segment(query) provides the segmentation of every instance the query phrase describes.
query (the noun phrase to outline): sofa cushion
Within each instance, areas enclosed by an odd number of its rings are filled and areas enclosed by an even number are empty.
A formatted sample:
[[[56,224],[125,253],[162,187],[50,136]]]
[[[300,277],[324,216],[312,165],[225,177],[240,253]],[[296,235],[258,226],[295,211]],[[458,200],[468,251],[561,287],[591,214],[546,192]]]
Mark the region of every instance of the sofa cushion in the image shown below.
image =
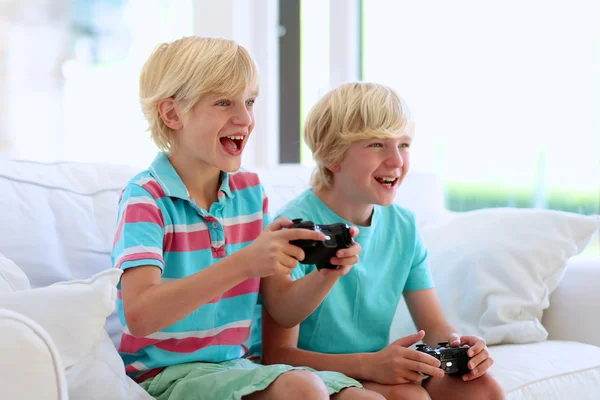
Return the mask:
[[[139,168],[120,165],[76,163],[61,163],[45,164],[32,162],[0,160],[0,226],[7,228],[0,230],[0,252],[13,261],[24,271],[33,288],[43,287],[57,282],[88,278],[101,271],[111,268],[110,253],[115,231],[119,196],[129,179],[139,172]],[[107,319],[106,328],[114,343],[118,343],[122,327],[115,312]]]
[[[600,347],[575,342],[561,341],[544,341],[538,343],[514,345],[506,345],[490,346],[489,350],[495,362],[489,371],[505,391],[508,400],[542,399],[547,400],[561,400],[568,399],[587,400],[598,399],[600,388]]]
[[[87,278],[110,267],[110,251],[116,224],[116,216],[120,192],[128,180],[136,173],[137,169],[119,166],[97,164],[71,163],[42,164],[33,162],[7,161],[0,160],[0,222],[0,226],[7,228],[0,231],[0,252],[13,261],[25,272],[33,288],[46,286],[56,282]]]
[[[597,316],[600,303],[600,256],[579,256],[571,259],[561,283],[552,294],[549,308],[544,311],[542,322],[548,333],[548,340],[565,340],[576,341],[600,346],[600,320]]]
[[[0,293],[5,293],[23,290],[27,290],[31,288],[28,278],[22,270],[11,260],[0,253]]]

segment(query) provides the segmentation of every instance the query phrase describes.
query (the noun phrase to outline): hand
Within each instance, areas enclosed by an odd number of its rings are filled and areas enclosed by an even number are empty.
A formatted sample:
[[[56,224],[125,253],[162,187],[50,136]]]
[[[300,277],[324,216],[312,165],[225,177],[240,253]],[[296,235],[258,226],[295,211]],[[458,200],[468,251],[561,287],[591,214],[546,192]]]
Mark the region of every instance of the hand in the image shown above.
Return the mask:
[[[305,256],[304,251],[299,247],[289,243],[293,240],[311,240],[322,241],[326,239],[323,233],[306,229],[281,229],[290,227],[294,223],[285,217],[280,217],[267,226],[261,234],[249,245],[240,251],[243,255],[243,260],[249,268],[248,274],[249,278],[260,278],[270,276],[274,274],[289,274],[293,268],[297,267],[297,261],[303,260]]]
[[[339,266],[337,270],[324,268],[319,271],[323,276],[332,276],[339,277],[348,273],[353,265],[358,262],[358,255],[361,251],[361,247],[358,243],[354,242],[350,248],[341,249],[336,252],[336,256],[330,259],[331,264]],[[358,228],[354,227],[350,227],[350,234],[353,239],[359,232]]]
[[[444,377],[444,371],[440,368],[440,361],[429,355],[416,350],[408,349],[408,347],[422,340],[426,333],[422,330],[417,333],[398,339],[377,353],[373,353],[373,360],[367,367],[372,375],[367,379],[380,384],[396,385],[396,384],[420,382],[422,379],[421,373],[436,377]]]
[[[472,370],[461,378],[465,381],[476,379],[485,374],[489,368],[493,365],[493,360],[490,356],[485,342],[482,338],[475,336],[461,336],[455,333],[449,335],[449,340],[450,346],[468,345],[470,348],[467,353],[470,358],[468,365],[468,369]]]

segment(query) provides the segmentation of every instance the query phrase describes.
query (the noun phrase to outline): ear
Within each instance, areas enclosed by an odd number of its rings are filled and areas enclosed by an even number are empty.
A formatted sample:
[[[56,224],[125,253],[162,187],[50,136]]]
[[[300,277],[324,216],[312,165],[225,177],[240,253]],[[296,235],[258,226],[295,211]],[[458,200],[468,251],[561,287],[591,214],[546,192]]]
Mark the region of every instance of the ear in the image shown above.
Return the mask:
[[[333,173],[337,173],[341,171],[341,166],[338,164],[331,167],[328,167],[329,170]]]
[[[159,101],[158,105],[158,109],[160,117],[165,125],[170,128],[176,131],[183,128],[183,124],[180,117],[177,106],[175,102],[172,98],[166,98]]]

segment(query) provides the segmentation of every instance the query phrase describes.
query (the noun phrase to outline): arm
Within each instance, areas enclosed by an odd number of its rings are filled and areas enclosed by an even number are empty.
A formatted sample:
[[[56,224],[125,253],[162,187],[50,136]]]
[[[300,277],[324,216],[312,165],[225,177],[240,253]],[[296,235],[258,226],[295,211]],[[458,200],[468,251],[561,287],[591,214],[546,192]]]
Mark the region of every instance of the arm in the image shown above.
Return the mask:
[[[275,275],[261,280],[261,286],[260,290],[263,297],[263,303],[265,307],[283,327],[292,327],[298,324],[314,311],[322,301],[337,280],[339,276],[324,276],[316,270],[303,277],[295,281],[288,275]]]
[[[182,319],[196,309],[245,280],[249,278],[242,267],[238,253],[234,253],[209,267],[187,277],[160,284],[161,276],[160,268],[153,266],[144,266],[132,268],[125,270],[121,278],[121,288],[125,318],[129,330],[133,336],[143,337],[169,326]]]
[[[396,384],[421,381],[421,377],[416,371],[426,373],[432,376],[443,376],[443,371],[439,368],[439,361],[428,355],[407,348],[422,339],[424,332],[420,332],[399,339],[380,351],[372,353],[336,354],[326,354],[302,350],[297,348],[299,325],[292,328],[284,328],[276,323],[264,308],[262,314],[263,330],[263,363],[268,364],[276,364],[280,363],[295,366],[307,366],[317,370],[336,371],[358,380],[370,381],[382,384]]]
[[[356,379],[369,379],[367,358],[369,353],[345,354],[325,354],[302,350],[297,348],[298,334],[300,329],[298,325],[292,328],[285,328],[277,324],[271,316],[263,309],[262,315],[263,349],[263,362],[266,364],[276,364],[280,363],[295,366],[307,366],[319,370],[337,371]]]
[[[409,311],[418,330],[424,330],[426,334],[423,340],[428,346],[437,347],[437,343],[448,341],[450,334],[457,334],[458,331],[448,324],[443,314],[442,308],[434,288],[429,289],[404,291],[404,297]]]

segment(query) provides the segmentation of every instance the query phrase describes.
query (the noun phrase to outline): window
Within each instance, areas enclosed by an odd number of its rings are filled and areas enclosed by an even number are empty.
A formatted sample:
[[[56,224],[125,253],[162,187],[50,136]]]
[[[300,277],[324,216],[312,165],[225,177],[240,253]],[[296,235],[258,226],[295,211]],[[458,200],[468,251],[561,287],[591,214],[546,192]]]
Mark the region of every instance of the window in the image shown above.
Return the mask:
[[[448,207],[460,211],[492,206],[538,207],[586,213],[600,213],[600,118],[600,56],[596,50],[600,47],[600,15],[596,1],[558,2],[509,0],[486,2],[459,0],[453,2],[404,0],[399,2],[383,1],[364,1],[364,20],[363,79],[386,83],[398,90],[414,113],[417,121],[417,134],[413,157],[414,168],[436,171],[446,182]]]
[[[65,160],[111,162],[146,166],[155,155],[156,149],[150,140],[139,105],[137,88],[140,68],[156,44],[193,33],[193,0],[183,0],[175,2],[163,0],[75,0],[68,2],[46,2],[35,6],[17,3],[0,17],[9,22],[1,28],[10,40],[4,43],[0,50],[5,67],[0,76],[0,84],[5,87],[3,103],[8,106],[4,114],[5,124],[0,127],[0,155],[42,161]]]
[[[446,187],[447,207],[457,211],[499,206],[547,208],[589,214],[600,212],[600,56],[600,13],[598,1],[550,2],[541,0],[523,1],[513,0],[482,2],[474,0],[443,1],[439,0],[404,0],[400,1],[365,1],[363,8],[364,34],[363,79],[384,83],[396,88],[410,106],[417,120],[417,133],[413,154],[413,164],[416,169],[432,170],[442,176]]]

